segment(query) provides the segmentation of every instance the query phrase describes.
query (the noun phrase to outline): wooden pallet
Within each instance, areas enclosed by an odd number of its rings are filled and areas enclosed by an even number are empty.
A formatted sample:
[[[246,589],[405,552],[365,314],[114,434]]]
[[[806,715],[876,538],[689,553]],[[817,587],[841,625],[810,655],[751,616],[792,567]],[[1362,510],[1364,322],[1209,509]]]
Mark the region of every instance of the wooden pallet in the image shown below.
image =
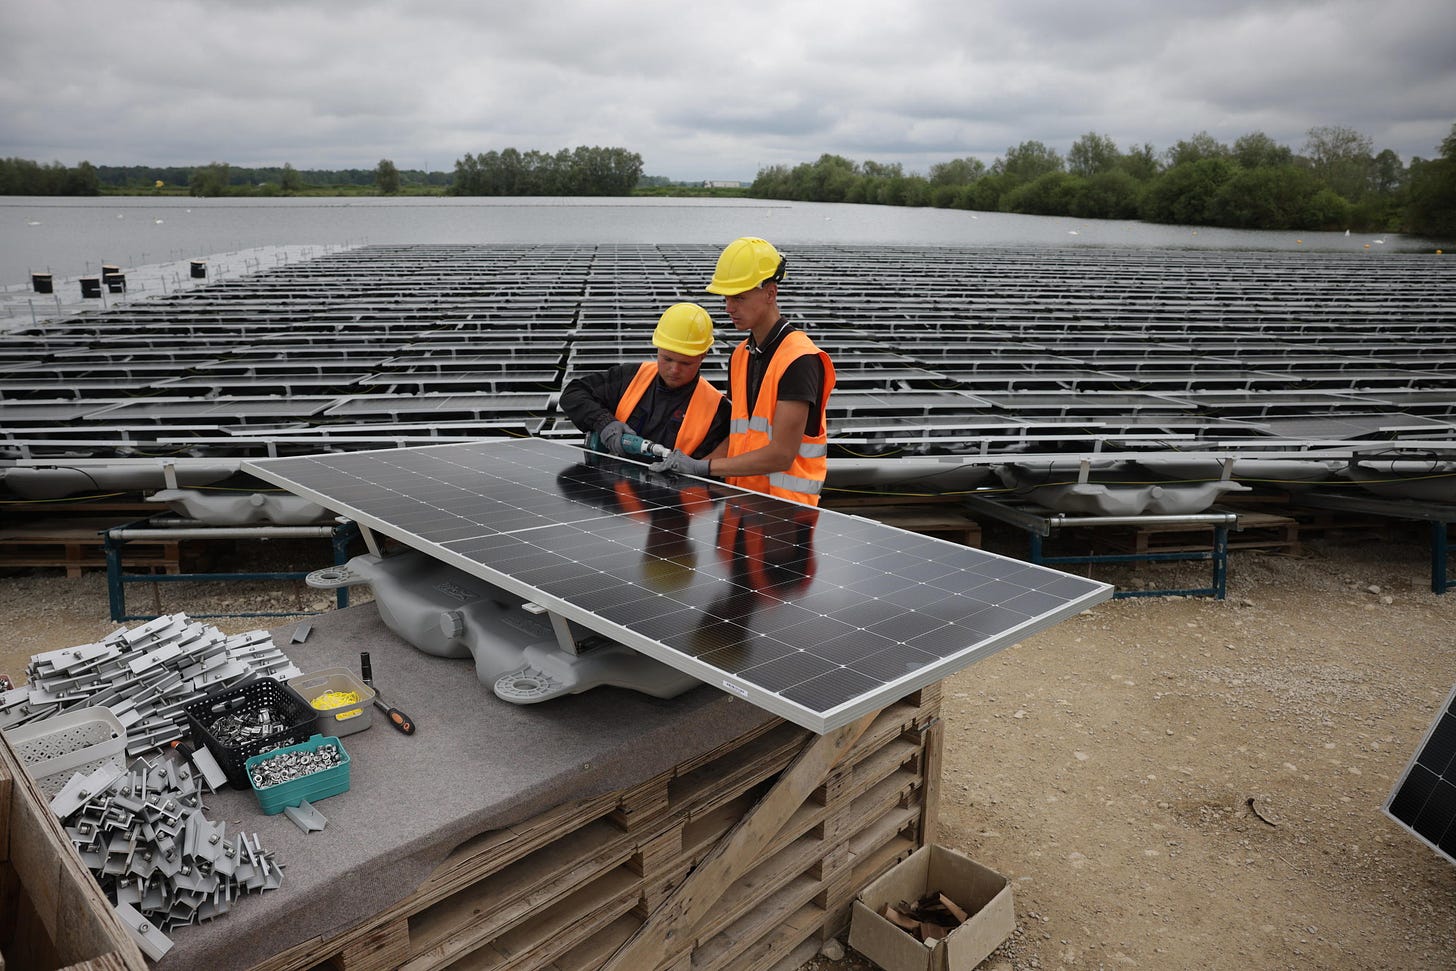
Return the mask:
[[[63,567],[68,577],[79,577],[86,568],[107,568],[103,532],[107,529],[127,523],[112,517],[77,517],[48,519],[0,528],[0,567]],[[130,541],[122,549],[123,564],[130,569],[145,569],[173,574],[180,573],[180,544],[178,540]]]
[[[25,770],[8,741],[0,733],[0,916],[0,966],[50,971],[148,971],[146,961],[73,846],[40,790]]]
[[[1187,552],[1212,550],[1214,527],[1206,524],[1152,524],[1133,527],[1128,531],[1114,535],[1113,543],[1125,551],[1143,555],[1165,552]],[[1296,556],[1300,550],[1300,523],[1292,517],[1259,512],[1238,512],[1240,529],[1230,529],[1227,538],[1228,549],[1282,550]]]
[[[1337,533],[1366,533],[1386,540],[1393,539],[1403,524],[1401,520],[1386,517],[1318,508],[1298,505],[1295,497],[1288,495],[1254,497],[1240,496],[1226,503],[1229,508],[1239,513],[1242,520],[1247,514],[1245,510],[1264,512],[1295,519],[1298,534],[1302,537],[1320,536]]]
[[[481,834],[453,851],[428,879],[397,904],[331,939],[307,941],[256,964],[253,971],[304,971],[325,963],[341,971],[464,969],[583,971],[601,968],[761,971],[795,967],[846,926],[856,891],[931,838],[938,804],[941,737],[938,683],[867,717],[857,738],[848,728],[820,737],[778,719],[644,783],[581,802],[558,806],[516,826]],[[843,750],[826,750],[837,739]]]

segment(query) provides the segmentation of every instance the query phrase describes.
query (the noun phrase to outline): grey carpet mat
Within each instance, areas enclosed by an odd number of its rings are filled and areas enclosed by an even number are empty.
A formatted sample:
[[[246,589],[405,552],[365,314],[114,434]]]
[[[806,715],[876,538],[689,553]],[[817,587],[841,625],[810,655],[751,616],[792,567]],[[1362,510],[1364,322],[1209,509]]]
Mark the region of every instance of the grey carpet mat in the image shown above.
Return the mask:
[[[318,616],[305,643],[289,644],[295,624],[274,631],[275,640],[305,673],[335,666],[358,672],[359,651],[369,650],[380,697],[410,713],[418,725],[413,737],[397,732],[375,708],[370,728],[341,739],[351,759],[349,791],[317,802],[329,822],[323,831],[305,835],[285,814],[264,816],[252,792],[225,789],[206,800],[207,818],[226,823],[228,833],[256,833],[286,867],[282,888],[238,899],[229,913],[213,921],[178,928],[171,934],[175,946],[156,967],[164,969],[240,970],[310,938],[334,936],[396,903],[417,887],[454,848],[477,834],[526,820],[554,806],[634,785],[740,736],[774,716],[707,686],[666,701],[615,688],[601,688],[532,706],[505,704],[476,679],[472,660],[440,659],[416,650],[384,627],[372,603]]]

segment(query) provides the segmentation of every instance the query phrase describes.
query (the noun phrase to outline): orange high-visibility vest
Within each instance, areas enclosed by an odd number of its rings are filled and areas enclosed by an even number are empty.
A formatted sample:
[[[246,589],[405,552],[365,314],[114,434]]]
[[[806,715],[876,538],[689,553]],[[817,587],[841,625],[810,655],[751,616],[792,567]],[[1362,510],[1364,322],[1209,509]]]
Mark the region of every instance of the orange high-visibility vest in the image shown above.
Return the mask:
[[[697,382],[674,442],[659,443],[690,455],[702,444],[710,429],[722,397],[721,393],[699,374]],[[614,415],[618,421],[626,422],[658,373],[655,361],[645,361],[641,365],[619,402]]]
[[[788,332],[774,353],[763,379],[752,413],[747,410],[748,341],[736,347],[730,360],[731,418],[728,453],[731,458],[769,445],[773,434],[772,423],[778,401],[779,382],[789,365],[802,356],[818,353],[824,367],[824,385],[819,403],[819,434],[811,436],[806,431],[794,461],[787,470],[766,475],[727,477],[729,484],[816,506],[827,473],[827,424],[825,420],[825,406],[835,383],[835,371],[829,356],[819,349],[803,331]]]

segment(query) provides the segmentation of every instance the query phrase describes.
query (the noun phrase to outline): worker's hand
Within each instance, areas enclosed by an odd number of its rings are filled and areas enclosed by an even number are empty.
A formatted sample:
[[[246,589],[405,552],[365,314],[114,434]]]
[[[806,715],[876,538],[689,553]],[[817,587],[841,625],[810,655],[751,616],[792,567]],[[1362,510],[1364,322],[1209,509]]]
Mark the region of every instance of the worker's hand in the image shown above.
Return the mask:
[[[694,458],[680,450],[675,449],[667,456],[661,460],[648,466],[652,471],[661,472],[677,472],[697,476],[706,477],[710,475],[710,460]]]
[[[603,426],[599,433],[599,439],[602,446],[605,450],[615,455],[623,456],[621,444],[622,436],[635,434],[629,426],[618,420],[613,420]]]

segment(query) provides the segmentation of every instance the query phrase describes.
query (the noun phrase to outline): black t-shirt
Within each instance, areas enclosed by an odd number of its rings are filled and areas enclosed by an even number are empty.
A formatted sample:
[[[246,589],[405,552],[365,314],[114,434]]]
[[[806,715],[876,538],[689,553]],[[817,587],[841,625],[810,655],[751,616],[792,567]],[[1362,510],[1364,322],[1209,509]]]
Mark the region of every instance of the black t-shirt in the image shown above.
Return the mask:
[[[810,408],[805,434],[812,437],[820,433],[821,400],[824,384],[823,360],[817,354],[800,356],[786,369],[779,383],[778,400],[809,402]],[[757,348],[750,336],[748,340],[747,408],[751,412],[756,402],[764,375],[773,356],[788,333],[796,329],[782,316],[762,348]]]

